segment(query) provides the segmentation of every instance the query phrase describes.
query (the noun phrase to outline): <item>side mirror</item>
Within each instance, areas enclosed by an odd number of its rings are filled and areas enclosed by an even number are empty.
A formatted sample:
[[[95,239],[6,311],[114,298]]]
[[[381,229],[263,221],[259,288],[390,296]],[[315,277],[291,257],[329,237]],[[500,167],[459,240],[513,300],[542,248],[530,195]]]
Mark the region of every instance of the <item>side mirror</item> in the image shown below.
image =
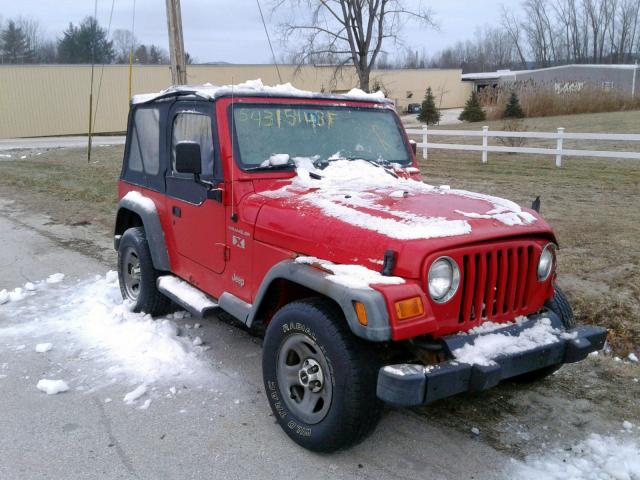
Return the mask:
[[[411,149],[415,156],[416,153],[417,155],[417,142],[413,140],[408,141],[410,142]]]
[[[175,161],[175,165],[176,171],[180,173],[191,174],[198,176],[201,174],[201,152],[199,143],[191,141],[183,141],[176,144]]]

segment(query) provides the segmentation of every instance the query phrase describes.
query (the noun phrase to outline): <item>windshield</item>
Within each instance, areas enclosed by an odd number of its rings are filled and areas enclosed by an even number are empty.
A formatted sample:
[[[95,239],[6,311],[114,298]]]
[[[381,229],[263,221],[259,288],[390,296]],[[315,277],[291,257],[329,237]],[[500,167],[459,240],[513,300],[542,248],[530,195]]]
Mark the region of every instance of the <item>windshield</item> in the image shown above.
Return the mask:
[[[346,107],[314,105],[294,105],[256,104],[234,106],[233,111],[240,165],[246,169],[264,166],[270,159],[279,155],[290,158],[299,157],[310,157],[320,161],[338,158],[361,159],[379,162],[395,162],[406,165],[412,161],[395,115],[390,110],[358,107]]]

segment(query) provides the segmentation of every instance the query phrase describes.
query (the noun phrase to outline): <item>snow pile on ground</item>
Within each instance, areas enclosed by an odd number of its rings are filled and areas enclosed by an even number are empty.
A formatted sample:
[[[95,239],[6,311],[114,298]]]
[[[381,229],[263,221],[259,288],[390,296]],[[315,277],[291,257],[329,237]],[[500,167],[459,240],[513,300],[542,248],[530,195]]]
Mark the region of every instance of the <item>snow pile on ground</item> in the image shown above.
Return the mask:
[[[40,343],[36,345],[35,350],[38,353],[45,353],[51,350],[53,346],[52,343]]]
[[[39,352],[46,352],[55,342],[57,355],[67,354],[95,362],[96,369],[94,373],[83,372],[82,379],[97,387],[115,382],[122,382],[128,385],[147,385],[162,381],[195,383],[210,379],[215,375],[204,360],[198,356],[204,347],[194,346],[189,338],[181,336],[178,327],[170,318],[182,318],[185,312],[178,312],[166,318],[153,319],[148,315],[131,312],[129,305],[123,302],[118,284],[116,272],[110,272],[103,276],[97,276],[91,280],[71,285],[64,282],[37,290],[37,297],[3,307],[10,310],[12,318],[19,318],[20,322],[0,326],[0,339],[15,339],[26,335],[34,339],[42,337],[35,349]]]
[[[68,391],[69,387],[65,381],[59,380],[41,379],[37,384],[37,389],[44,392],[49,395],[52,395]]]
[[[489,333],[475,338],[474,343],[465,345],[453,351],[453,355],[458,362],[474,365],[487,366],[493,364],[493,360],[498,357],[530,350],[536,347],[551,344],[570,334],[554,328],[549,318],[542,318],[532,327],[523,329],[518,335],[510,335],[503,333]]]
[[[335,264],[329,261],[319,259],[315,257],[297,257],[295,262],[301,264],[315,265],[331,273],[326,278],[333,282],[349,288],[362,289],[371,289],[370,285],[375,284],[381,284],[394,285],[405,283],[404,278],[391,276],[383,276],[380,273],[359,265],[341,265]]]
[[[132,104],[137,104],[147,102],[163,96],[182,91],[187,92],[195,91],[195,94],[206,99],[212,99],[224,95],[234,94],[239,96],[247,94],[251,95],[258,93],[270,95],[280,95],[290,97],[307,97],[322,96],[322,94],[298,89],[289,83],[272,86],[264,85],[261,79],[256,79],[233,85],[218,86],[208,83],[200,85],[175,85],[157,93],[153,93],[134,95],[132,99]],[[345,94],[338,95],[346,99],[370,101],[379,101],[384,100],[385,96],[383,92],[368,93],[356,88]]]
[[[523,462],[517,462],[507,478],[516,478],[522,480],[607,480],[635,480],[640,479],[640,446],[637,441],[629,439],[621,440],[611,436],[603,436],[596,434],[591,434],[587,439],[569,449],[562,449],[546,455],[528,458]]]
[[[321,170],[314,167],[314,162],[318,157],[286,157],[286,162],[293,161],[296,166],[296,175],[289,186],[263,193],[274,198],[284,198],[297,196],[298,200],[320,209],[325,214],[355,226],[377,232],[389,237],[404,240],[433,238],[464,235],[471,232],[471,226],[466,219],[451,219],[443,217],[432,217],[402,210],[403,198],[424,194],[456,195],[486,202],[488,207],[486,212],[455,212],[459,215],[471,218],[498,221],[507,225],[525,225],[535,221],[535,217],[522,209],[514,202],[496,197],[443,187],[435,187],[411,178],[401,169],[378,166],[364,160],[342,160],[338,151],[328,166]],[[277,161],[285,161],[278,155]],[[390,203],[389,198],[398,200]]]
[[[46,278],[45,280],[34,282],[27,281],[22,287],[17,287],[12,290],[8,290],[4,289],[0,290],[0,305],[1,305],[11,302],[17,302],[22,300],[37,290],[40,290],[51,284],[60,283],[64,278],[64,274],[60,273],[54,273]]]

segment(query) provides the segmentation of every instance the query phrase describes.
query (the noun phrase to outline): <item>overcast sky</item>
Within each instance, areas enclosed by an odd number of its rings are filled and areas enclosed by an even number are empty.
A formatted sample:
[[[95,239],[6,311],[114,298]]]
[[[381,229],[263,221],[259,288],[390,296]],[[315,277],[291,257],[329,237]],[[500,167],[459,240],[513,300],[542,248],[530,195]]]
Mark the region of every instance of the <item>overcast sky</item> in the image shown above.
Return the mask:
[[[269,63],[271,58],[255,0],[181,0],[185,47],[200,62],[224,61],[232,63]],[[491,0],[433,0],[431,4],[440,27],[438,31],[410,24],[402,31],[406,41],[418,50],[424,50],[431,55],[456,41],[471,38],[478,27],[499,22],[501,2]],[[4,20],[22,15],[38,19],[49,37],[59,37],[70,21],[77,23],[87,16],[93,14],[93,0],[4,0],[0,13]],[[136,0],[135,34],[140,41],[147,44],[154,43],[167,48],[165,0]],[[111,31],[118,28],[131,29],[133,0],[115,0]],[[269,0],[261,0],[277,54],[284,51],[285,47],[278,41],[276,31],[278,18],[269,14]],[[111,0],[98,0],[98,20],[106,28],[108,24]],[[519,1],[503,0],[504,5],[519,5]],[[393,46],[388,44],[387,49],[393,57]]]

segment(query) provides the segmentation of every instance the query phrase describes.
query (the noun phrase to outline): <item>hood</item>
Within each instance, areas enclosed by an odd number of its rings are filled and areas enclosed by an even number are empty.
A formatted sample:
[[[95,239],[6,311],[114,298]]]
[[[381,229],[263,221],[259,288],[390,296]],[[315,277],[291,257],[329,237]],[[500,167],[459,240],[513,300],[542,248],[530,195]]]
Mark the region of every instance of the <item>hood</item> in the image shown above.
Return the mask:
[[[316,170],[310,163],[297,160],[297,176],[285,181],[254,181],[255,192],[264,198],[256,224],[255,236],[257,240],[306,255],[311,255],[342,264],[359,264],[375,270],[380,270],[385,251],[390,249],[398,252],[395,274],[407,278],[419,278],[422,260],[429,254],[467,244],[527,235],[553,239],[553,233],[547,223],[534,212],[520,208],[517,204],[501,198],[454,189],[445,186],[435,187],[410,177],[417,169],[386,169],[362,160],[340,160],[333,162],[323,170]]]

